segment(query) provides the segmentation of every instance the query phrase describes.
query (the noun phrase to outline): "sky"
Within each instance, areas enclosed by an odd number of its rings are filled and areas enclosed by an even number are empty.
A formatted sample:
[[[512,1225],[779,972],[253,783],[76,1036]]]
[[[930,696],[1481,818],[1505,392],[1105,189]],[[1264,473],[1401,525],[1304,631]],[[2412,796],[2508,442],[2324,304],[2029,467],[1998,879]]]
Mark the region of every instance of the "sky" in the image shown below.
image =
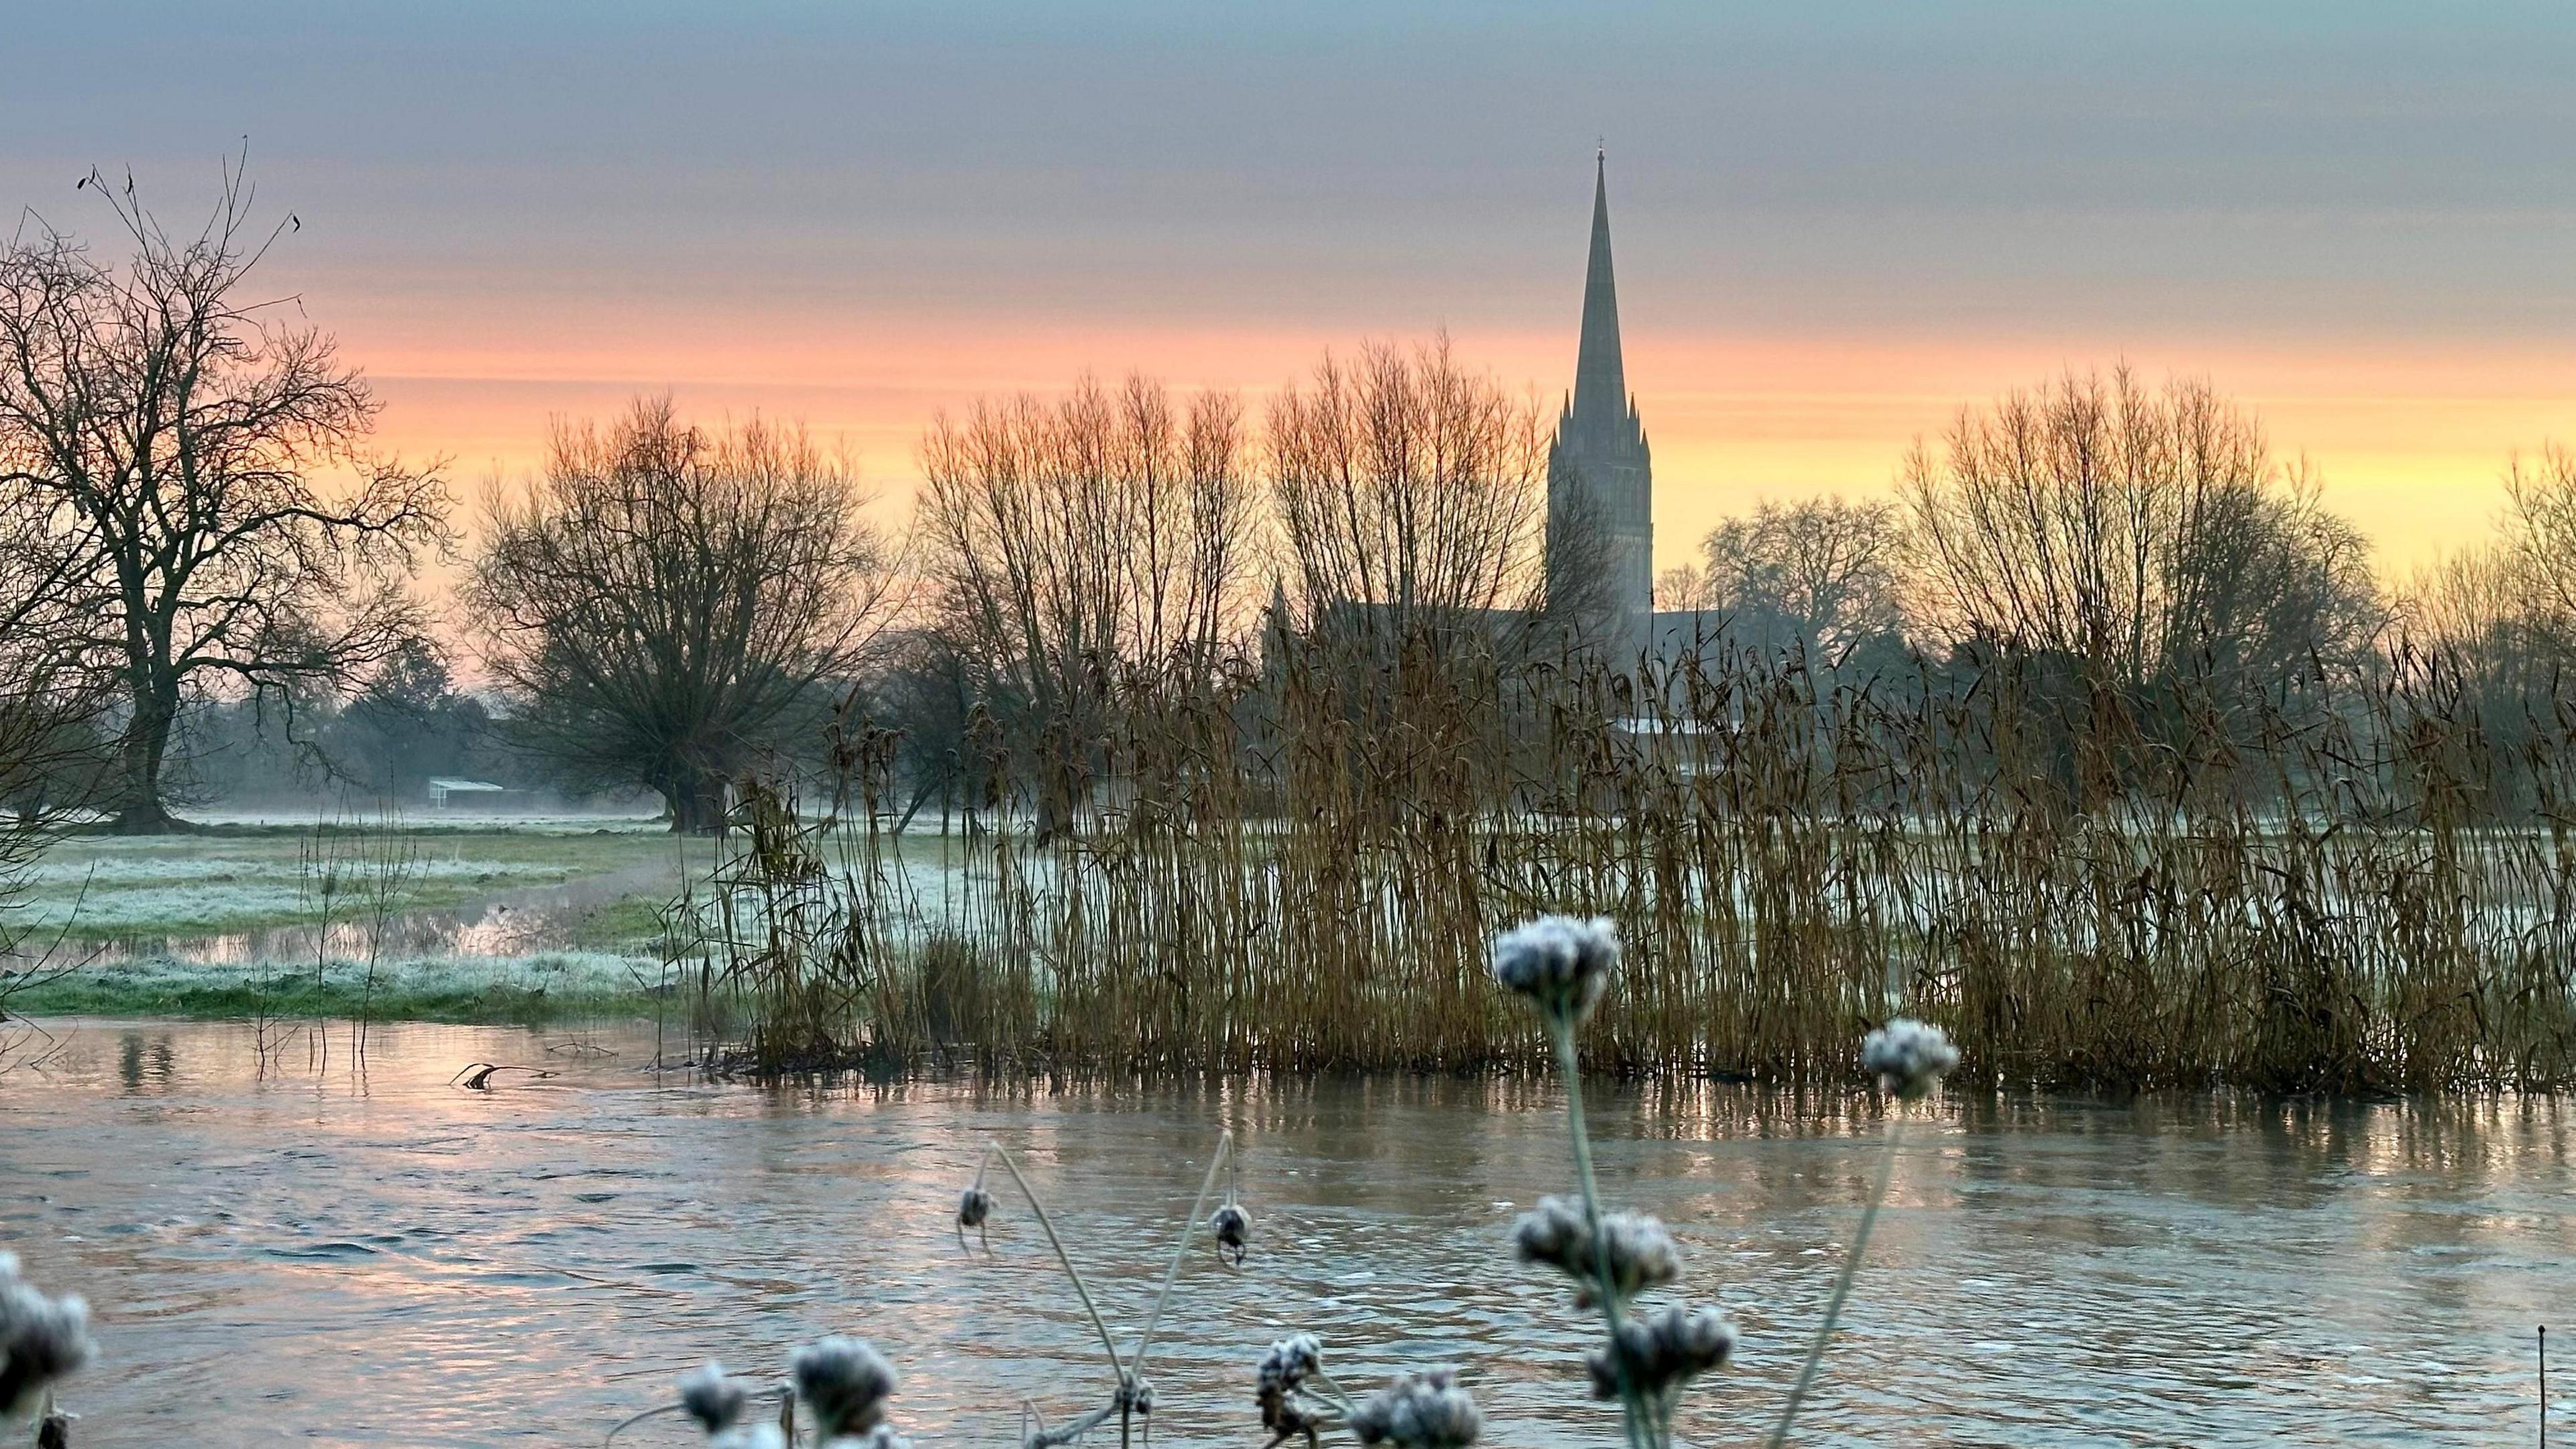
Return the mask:
[[[383,402],[379,446],[448,460],[462,492],[532,466],[551,418],[607,414],[636,393],[669,391],[694,416],[787,416],[849,446],[893,513],[909,498],[924,426],[981,395],[1063,389],[1086,371],[1265,395],[1358,343],[1449,335],[1465,359],[1550,405],[1572,379],[1595,146],[1605,146],[1629,377],[1655,448],[1658,564],[1685,562],[1714,521],[1764,499],[1886,492],[1908,445],[2008,389],[2125,362],[2150,378],[2202,376],[2258,412],[2279,454],[2305,455],[2396,576],[2492,529],[2507,459],[2576,432],[2576,5],[2085,1],[1597,4],[1445,3],[662,3],[95,3],[15,7],[0,35],[0,200],[77,231],[113,221],[73,184],[92,165],[133,172],[147,202],[174,222],[210,204],[224,154],[247,141],[261,206],[302,220],[263,270],[369,374]]]

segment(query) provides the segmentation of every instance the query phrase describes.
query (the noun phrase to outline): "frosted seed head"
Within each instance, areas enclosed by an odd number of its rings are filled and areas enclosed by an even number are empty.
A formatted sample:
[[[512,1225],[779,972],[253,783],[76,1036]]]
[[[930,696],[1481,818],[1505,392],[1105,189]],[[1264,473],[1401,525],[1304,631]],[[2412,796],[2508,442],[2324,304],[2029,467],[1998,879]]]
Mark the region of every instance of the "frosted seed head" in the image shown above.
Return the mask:
[[[1521,1214],[1514,1223],[1513,1236],[1517,1253],[1521,1261],[1550,1264],[1570,1274],[1580,1275],[1584,1270],[1578,1265],[1591,1255],[1591,1242],[1588,1227],[1578,1206],[1563,1199],[1547,1195],[1531,1211]]]
[[[1615,924],[1604,916],[1586,919],[1550,914],[1496,937],[1489,952],[1489,971],[1498,984],[1533,1001],[1550,1020],[1569,1025],[1586,1017],[1602,996],[1619,966],[1621,954]]]
[[[1523,1261],[1550,1264],[1577,1281],[1577,1304],[1588,1308],[1598,1300],[1602,1288],[1600,1254],[1579,1206],[1550,1196],[1514,1223],[1515,1250]],[[1625,1212],[1608,1215],[1601,1224],[1609,1262],[1609,1290],[1623,1301],[1644,1290],[1678,1281],[1681,1269],[1679,1250],[1662,1224],[1652,1216]]]
[[[822,1439],[863,1436],[881,1423],[886,1401],[897,1383],[894,1369],[870,1343],[853,1337],[834,1334],[795,1352],[789,1368],[799,1393],[813,1413]]]
[[[979,1186],[970,1186],[961,1193],[956,1219],[960,1228],[981,1228],[989,1219],[994,1203],[991,1194]]]
[[[1113,1393],[1113,1405],[1124,1411],[1130,1411],[1139,1416],[1151,1416],[1155,1400],[1155,1390],[1150,1382],[1141,1380],[1132,1373],[1123,1374],[1119,1387]]]
[[[1862,1054],[1863,1069],[1876,1075],[1883,1089],[1905,1100],[1918,1099],[1959,1063],[1959,1053],[1941,1027],[1908,1018],[1894,1018],[1865,1038]]]
[[[1644,1318],[1625,1321],[1614,1339],[1631,1388],[1646,1394],[1666,1394],[1701,1373],[1722,1366],[1731,1356],[1737,1336],[1731,1323],[1722,1312],[1712,1308],[1686,1308],[1674,1306]],[[1607,1349],[1590,1352],[1586,1362],[1594,1398],[1608,1400],[1619,1397],[1619,1376]]]
[[[1480,1435],[1483,1418],[1471,1395],[1455,1382],[1455,1370],[1443,1368],[1422,1375],[1402,1374],[1391,1384],[1356,1407],[1347,1425],[1363,1444],[1391,1443],[1399,1449],[1463,1449]]]
[[[1209,1220],[1209,1229],[1222,1254],[1230,1255],[1237,1264],[1243,1262],[1252,1225],[1248,1211],[1236,1203],[1228,1203],[1217,1208]]]
[[[33,1404],[46,1386],[86,1365],[97,1351],[88,1331],[88,1312],[84,1300],[74,1294],[52,1299],[17,1276],[17,1259],[0,1253],[0,1311],[0,1418],[6,1418]]]
[[[1265,1392],[1275,1387],[1283,1390],[1295,1388],[1320,1368],[1320,1342],[1313,1334],[1299,1333],[1273,1342],[1259,1363],[1259,1385]]]
[[[746,1390],[726,1376],[721,1364],[710,1362],[679,1380],[680,1401],[683,1411],[711,1437],[731,1427],[739,1420],[747,1403]]]

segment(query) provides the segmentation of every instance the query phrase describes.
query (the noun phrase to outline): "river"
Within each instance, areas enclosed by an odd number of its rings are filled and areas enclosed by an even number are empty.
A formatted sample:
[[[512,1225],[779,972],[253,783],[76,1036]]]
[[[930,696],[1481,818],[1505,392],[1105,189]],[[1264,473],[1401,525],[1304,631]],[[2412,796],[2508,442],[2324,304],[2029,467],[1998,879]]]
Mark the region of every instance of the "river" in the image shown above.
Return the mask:
[[[1013,1444],[1025,1401],[1054,1422],[1106,1398],[1105,1360],[1026,1207],[999,1172],[991,1254],[960,1252],[950,1214],[989,1137],[1018,1153],[1115,1327],[1132,1336],[1221,1127],[1235,1130],[1255,1238],[1242,1272],[1193,1251],[1158,1335],[1156,1441],[1259,1445],[1252,1365],[1273,1336],[1315,1331],[1337,1380],[1359,1391],[1403,1367],[1460,1364],[1487,1411],[1489,1445],[1614,1444],[1616,1414],[1578,1395],[1587,1325],[1556,1283],[1513,1261],[1505,1238],[1514,1213],[1570,1183],[1560,1095],[1547,1083],[1377,1078],[1213,1087],[980,1089],[964,1082],[764,1092],[655,1071],[651,1027],[574,1032],[375,1026],[361,1061],[339,1027],[327,1056],[294,1038],[263,1060],[247,1024],[48,1022],[52,1054],[0,1075],[0,1240],[41,1284],[92,1300],[103,1360],[66,1387],[81,1444],[590,1444],[704,1358],[773,1375],[790,1345],[836,1329],[871,1337],[903,1370],[892,1417],[924,1446]],[[2576,1258],[2567,1099],[2326,1104],[2188,1095],[2118,1105],[2061,1099],[1954,1100],[1917,1109],[1843,1327],[1794,1443],[1813,1445],[2529,1445],[2538,1431],[2532,1329],[2555,1311],[2576,1342]],[[1664,1216],[1686,1250],[1686,1296],[1727,1306],[1743,1334],[1737,1363],[1692,1389],[1677,1424],[1689,1444],[1758,1444],[1795,1369],[1880,1160],[1883,1124],[1864,1103],[1720,1085],[1594,1094],[1591,1120],[1607,1197]],[[544,1067],[468,1091],[448,1078],[474,1060]],[[689,1443],[669,1419],[631,1429],[621,1445]],[[2576,1442],[2576,1396],[2560,1392],[2554,1429]]]

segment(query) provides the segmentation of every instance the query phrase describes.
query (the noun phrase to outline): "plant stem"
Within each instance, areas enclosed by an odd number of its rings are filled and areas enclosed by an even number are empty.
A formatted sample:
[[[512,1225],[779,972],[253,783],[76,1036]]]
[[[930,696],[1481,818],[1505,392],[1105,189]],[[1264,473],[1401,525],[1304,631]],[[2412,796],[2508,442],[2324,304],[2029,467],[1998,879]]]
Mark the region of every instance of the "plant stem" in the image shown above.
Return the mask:
[[[1131,1371],[1141,1380],[1159,1317],[1171,1294],[1189,1246],[1200,1226],[1220,1170],[1230,1159],[1232,1152],[1231,1130],[1223,1130],[1220,1135],[1204,1181],[1182,1230],[1163,1283],[1148,1315],[1131,1361]]]
[[[1825,1347],[1836,1326],[1866,1248],[1876,1218],[1890,1186],[1905,1123],[1904,1106],[1900,1100],[1885,1138],[1880,1170],[1862,1216],[1853,1241],[1799,1375],[1787,1399],[1780,1418],[1767,1442],[1768,1449],[1781,1449],[1807,1393],[1817,1374]]]
[[[1011,1155],[997,1143],[992,1143],[989,1150],[1000,1159],[1029,1202],[1050,1245],[1067,1273],[1112,1365],[1114,1378],[1121,1387],[1125,1384],[1127,1371],[1081,1275],[1064,1248],[1042,1202],[1030,1187]]]
[[[1595,1248],[1596,1290],[1608,1331],[1607,1351],[1620,1394],[1625,1439],[1631,1449],[1649,1449],[1644,1411],[1630,1383],[1618,1336],[1623,1325],[1622,1305],[1612,1279],[1609,1253],[1586,1126],[1580,1080],[1579,1056],[1572,1019],[1551,1023],[1567,1097],[1570,1135],[1580,1196],[1588,1230]]]

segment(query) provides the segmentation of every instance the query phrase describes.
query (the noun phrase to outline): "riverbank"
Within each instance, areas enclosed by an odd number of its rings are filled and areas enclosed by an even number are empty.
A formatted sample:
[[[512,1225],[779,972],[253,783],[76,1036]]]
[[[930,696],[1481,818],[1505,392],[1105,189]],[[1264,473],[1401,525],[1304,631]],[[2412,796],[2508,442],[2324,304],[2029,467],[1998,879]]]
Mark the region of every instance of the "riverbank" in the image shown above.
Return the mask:
[[[9,1014],[23,1016],[157,1017],[184,1020],[325,1019],[542,1026],[587,1020],[649,1019],[669,1010],[674,994],[663,979],[664,963],[647,956],[606,951],[548,950],[521,956],[440,956],[288,963],[268,959],[234,962],[187,961],[162,956],[122,957],[41,969],[0,997]]]

